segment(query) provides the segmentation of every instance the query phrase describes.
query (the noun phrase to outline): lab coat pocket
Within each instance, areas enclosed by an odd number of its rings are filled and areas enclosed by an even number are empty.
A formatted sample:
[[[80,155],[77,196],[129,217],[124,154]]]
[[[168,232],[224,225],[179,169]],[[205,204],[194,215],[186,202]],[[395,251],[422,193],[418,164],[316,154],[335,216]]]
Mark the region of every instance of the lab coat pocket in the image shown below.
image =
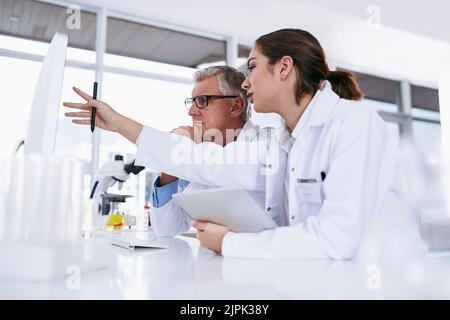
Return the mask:
[[[317,215],[322,205],[323,196],[322,195],[322,182],[297,182],[297,195],[301,210],[305,218],[312,215]]]
[[[306,179],[297,179],[297,192],[300,202],[308,203],[313,204],[317,204],[322,205],[322,182],[316,182],[314,179],[313,182],[309,181]]]

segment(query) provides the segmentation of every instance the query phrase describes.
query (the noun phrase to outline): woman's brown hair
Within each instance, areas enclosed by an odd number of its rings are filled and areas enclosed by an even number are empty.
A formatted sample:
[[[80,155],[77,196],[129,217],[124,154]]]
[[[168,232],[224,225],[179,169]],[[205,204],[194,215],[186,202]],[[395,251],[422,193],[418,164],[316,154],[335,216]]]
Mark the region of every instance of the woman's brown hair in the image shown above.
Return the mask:
[[[363,98],[363,94],[358,85],[353,73],[345,71],[330,71],[326,61],[325,54],[319,42],[313,35],[306,31],[298,29],[282,29],[262,36],[257,39],[255,43],[264,55],[268,57],[270,66],[277,62],[284,56],[291,56],[298,75],[296,95],[297,103],[300,103],[300,100],[304,93],[314,95],[319,88],[323,80],[327,80],[331,83],[333,91],[342,98],[350,100],[359,100]]]

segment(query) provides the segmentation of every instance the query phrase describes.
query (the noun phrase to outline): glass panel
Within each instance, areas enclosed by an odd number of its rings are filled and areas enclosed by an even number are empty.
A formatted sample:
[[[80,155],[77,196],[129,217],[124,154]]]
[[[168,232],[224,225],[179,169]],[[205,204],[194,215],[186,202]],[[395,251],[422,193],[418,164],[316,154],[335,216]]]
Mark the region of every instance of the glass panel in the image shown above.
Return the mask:
[[[12,155],[14,147],[19,140],[25,138],[32,101],[41,66],[42,63],[23,60],[0,57],[0,68],[3,72],[0,75],[0,86],[3,88],[2,93],[2,101],[6,107],[3,111],[2,137],[0,145],[0,157],[3,157]],[[55,152],[56,155],[62,155],[90,161],[91,153],[90,131],[87,129],[83,131],[81,128],[74,125],[63,116],[67,109],[63,107],[61,102]],[[62,101],[77,101],[80,99],[71,90],[72,85],[77,85],[87,90],[84,86],[89,86],[93,83],[94,75],[92,71],[66,67],[64,76],[64,80],[62,96]]]
[[[96,52],[94,51],[80,49],[69,47],[67,49],[66,55],[66,59],[68,60],[83,61],[81,62],[95,63],[96,61]]]
[[[259,113],[255,112],[253,106],[252,107],[251,116],[250,120],[255,124],[261,127],[261,128],[268,127],[278,128],[283,123],[283,119],[277,114],[275,113]]]
[[[106,52],[111,54],[125,56],[139,59],[171,64],[193,68],[200,68],[204,64],[224,64],[226,60],[226,47],[224,41],[216,40],[190,34],[138,23],[115,18],[108,18],[108,27]]]
[[[412,85],[411,87],[412,101],[412,105],[417,108],[427,109],[432,110],[439,112],[439,103],[438,90],[430,88],[423,87]]]
[[[92,150],[91,133],[89,126],[82,126],[73,124],[70,119],[65,117],[64,114],[74,110],[62,106],[62,102],[66,101],[75,102],[80,102],[84,101],[72,90],[73,85],[91,94],[93,84],[95,77],[94,71],[69,67],[65,67],[63,89],[61,97],[61,105],[59,112],[59,119],[58,128],[55,151],[56,155],[71,157],[86,160],[87,163],[90,163]]]
[[[413,135],[415,144],[424,155],[429,163],[439,163],[440,158],[441,146],[441,129],[439,124],[432,123],[420,121],[413,121]]]
[[[5,49],[23,52],[39,55],[45,56],[49,47],[49,43],[12,37],[3,35],[0,35],[0,49]],[[91,63],[95,63],[96,57],[96,53],[92,51],[68,47],[66,55],[66,59],[87,62]]]
[[[399,82],[397,81],[370,75],[358,72],[354,72],[356,76],[357,81],[367,100],[375,100],[379,101],[386,102],[392,107],[391,112],[397,112],[398,108],[397,104],[399,92]],[[344,69],[338,68],[338,70],[346,70]]]
[[[364,99],[363,102],[366,105],[378,112],[378,111],[393,112],[397,112],[398,108],[396,104],[381,101],[368,99]]]
[[[39,62],[27,61],[16,59],[0,57],[0,86],[2,89],[2,103],[4,107],[2,110],[2,118],[0,146],[0,157],[4,157],[11,156],[18,141],[25,138],[31,105],[41,65]]]
[[[238,57],[241,58],[248,59],[249,53],[250,55],[251,47],[243,45],[238,45]]]
[[[184,105],[184,98],[191,96],[192,85],[183,84],[115,74],[111,73],[104,73],[104,79],[103,100],[109,103],[119,112],[142,123],[165,131],[169,131],[182,125],[192,125],[192,120],[188,115]],[[100,166],[107,161],[112,160],[115,154],[122,154],[127,162],[135,158],[136,146],[117,134],[103,131],[101,136],[100,157]],[[121,193],[133,195],[142,207],[149,199],[151,184],[155,174],[148,170],[137,177],[133,176],[123,186]]]
[[[415,117],[423,118],[433,120],[440,121],[440,113],[435,111],[428,110],[416,108],[412,108],[412,116]]]
[[[386,121],[388,122],[386,122],[388,126],[388,127],[393,134],[397,141],[397,144],[400,140],[400,127],[399,123],[395,122]]]
[[[82,10],[77,13],[67,7],[41,2],[43,1],[19,0],[0,0],[0,6],[1,10],[0,19],[0,34],[15,36],[21,38],[49,43],[55,33],[60,32],[65,33],[69,35],[69,46],[76,48],[95,51],[95,45],[96,15]]]
[[[242,45],[238,45],[238,60],[237,60],[239,68],[240,71],[247,75],[247,62],[251,49],[250,47]]]
[[[24,52],[31,54],[41,55],[45,55],[49,47],[49,43],[47,43],[36,41],[18,38],[4,35],[0,35],[0,48]]]
[[[135,70],[145,72],[157,73],[172,76],[184,78],[192,80],[193,75],[196,70],[195,68],[191,68],[163,63],[156,62],[145,60],[122,56],[110,54],[105,54],[104,59],[105,65]]]

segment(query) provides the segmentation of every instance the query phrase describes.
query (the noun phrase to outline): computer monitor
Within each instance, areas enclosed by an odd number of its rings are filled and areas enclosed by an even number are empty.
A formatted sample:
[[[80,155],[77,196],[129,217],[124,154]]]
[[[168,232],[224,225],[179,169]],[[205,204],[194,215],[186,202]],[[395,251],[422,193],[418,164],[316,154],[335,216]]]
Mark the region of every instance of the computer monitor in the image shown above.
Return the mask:
[[[37,84],[35,90],[25,139],[24,154],[39,154],[50,155],[54,153],[58,121],[58,114],[60,103],[63,81],[68,40],[68,35],[61,33],[55,33],[43,62]]]

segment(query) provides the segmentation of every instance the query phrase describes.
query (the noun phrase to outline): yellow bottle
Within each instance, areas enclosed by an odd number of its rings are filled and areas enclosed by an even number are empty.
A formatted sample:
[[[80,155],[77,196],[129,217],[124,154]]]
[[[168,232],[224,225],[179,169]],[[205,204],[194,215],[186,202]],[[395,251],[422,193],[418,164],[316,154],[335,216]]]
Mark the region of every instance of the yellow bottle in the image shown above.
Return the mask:
[[[107,223],[107,227],[115,229],[121,229],[124,225],[124,217],[120,212],[116,211],[109,215]]]

